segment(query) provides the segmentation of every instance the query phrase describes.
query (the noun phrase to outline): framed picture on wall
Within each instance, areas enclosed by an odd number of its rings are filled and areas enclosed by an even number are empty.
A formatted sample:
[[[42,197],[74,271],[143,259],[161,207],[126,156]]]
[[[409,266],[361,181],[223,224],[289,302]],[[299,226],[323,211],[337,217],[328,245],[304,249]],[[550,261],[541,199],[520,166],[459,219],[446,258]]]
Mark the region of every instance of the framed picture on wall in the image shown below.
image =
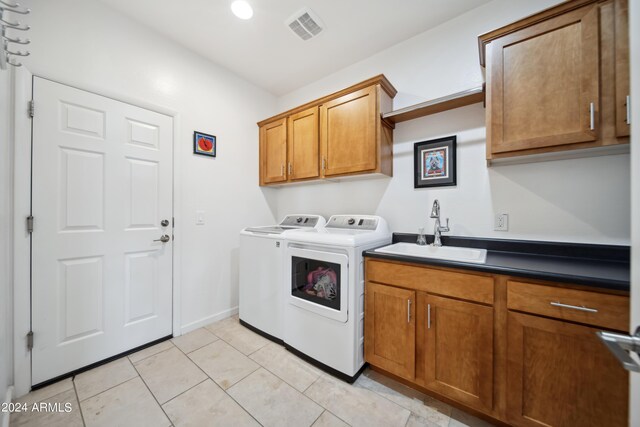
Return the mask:
[[[193,141],[194,147],[194,154],[205,155],[205,156],[216,157],[216,136],[203,133],[202,132],[194,131]]]
[[[414,143],[414,188],[418,188],[448,186],[456,186],[456,135],[442,138]]]

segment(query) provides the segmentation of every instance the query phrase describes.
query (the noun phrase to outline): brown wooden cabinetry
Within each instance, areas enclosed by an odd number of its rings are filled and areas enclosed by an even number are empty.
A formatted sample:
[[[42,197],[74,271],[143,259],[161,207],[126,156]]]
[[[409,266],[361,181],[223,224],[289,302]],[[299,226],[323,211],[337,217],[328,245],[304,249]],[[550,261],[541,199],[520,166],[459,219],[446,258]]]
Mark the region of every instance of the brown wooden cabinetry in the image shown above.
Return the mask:
[[[320,176],[319,157],[319,139],[318,132],[319,120],[318,107],[313,107],[288,117],[288,165],[287,172],[290,180],[298,180],[303,179],[316,178]]]
[[[418,309],[427,310],[427,331],[425,339],[425,387],[478,409],[493,410],[493,308],[489,306],[423,293],[419,299]]]
[[[508,389],[508,423],[517,426],[626,426],[628,407],[628,375],[611,353],[599,340],[595,334],[598,329],[562,321],[514,312],[508,312],[508,363],[507,367]]]
[[[628,41],[626,45],[626,0],[607,1],[571,0],[480,37],[481,63],[486,66],[487,132],[487,156],[489,160],[523,155],[616,145],[628,142],[628,138],[619,138],[629,134],[620,120],[626,111],[625,101],[628,90]]]
[[[373,368],[395,376],[420,390],[491,418],[516,426],[621,426],[627,424],[628,374],[594,333],[599,330],[626,330],[629,320],[629,298],[624,295],[587,290],[583,287],[526,280],[508,276],[367,258],[365,269],[365,359]]]
[[[258,123],[260,127],[260,185],[280,184],[320,178],[374,173],[392,176],[392,125],[382,119],[381,114],[391,110],[391,101],[396,91],[384,76],[380,75],[341,91],[317,100]],[[281,129],[285,129],[283,145]]]
[[[629,43],[628,10],[628,0],[614,0],[615,26],[615,82],[616,86],[615,101],[615,112],[616,136],[621,137],[630,136],[630,82]]]
[[[392,373],[404,378],[413,379],[415,371],[415,291],[389,286],[372,283],[367,283],[366,309],[371,315],[365,318],[365,327],[369,334],[365,342],[365,352],[369,361]]]
[[[278,183],[286,181],[287,143],[287,123],[286,119],[279,119],[264,125],[260,129],[260,176],[261,184],[265,184]]]

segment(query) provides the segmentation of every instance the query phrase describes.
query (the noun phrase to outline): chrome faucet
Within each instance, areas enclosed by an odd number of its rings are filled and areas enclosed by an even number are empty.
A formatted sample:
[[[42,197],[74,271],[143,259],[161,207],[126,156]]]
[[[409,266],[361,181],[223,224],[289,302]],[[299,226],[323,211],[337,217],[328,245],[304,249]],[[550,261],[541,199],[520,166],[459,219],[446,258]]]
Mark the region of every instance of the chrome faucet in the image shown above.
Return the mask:
[[[436,218],[434,229],[434,241],[431,245],[438,247],[442,246],[441,237],[441,233],[450,231],[449,226],[449,218],[446,219],[446,226],[441,226],[440,219],[440,205],[438,200],[436,199],[433,204],[431,213],[430,218]]]

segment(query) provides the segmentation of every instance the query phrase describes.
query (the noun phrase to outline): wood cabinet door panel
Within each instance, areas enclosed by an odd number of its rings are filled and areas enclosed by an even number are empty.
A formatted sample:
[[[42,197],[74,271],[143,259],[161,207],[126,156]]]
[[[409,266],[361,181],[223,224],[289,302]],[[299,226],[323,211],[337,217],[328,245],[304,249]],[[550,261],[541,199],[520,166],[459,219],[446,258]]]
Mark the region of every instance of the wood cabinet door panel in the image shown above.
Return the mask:
[[[523,29],[492,42],[490,70],[491,112],[490,121],[491,153],[499,153],[592,141],[596,141],[599,109],[599,68],[598,5],[590,5]],[[594,129],[591,129],[590,104],[594,107]]]
[[[614,4],[615,26],[615,82],[616,92],[615,96],[616,102],[615,112],[616,130],[616,137],[630,136],[630,127],[628,114],[631,112],[627,105],[627,98],[630,94],[629,34],[628,19],[628,0],[615,0]]]
[[[365,320],[365,357],[366,361],[389,372],[408,379],[413,379],[415,375],[415,291],[409,290],[367,282],[365,292],[366,315]]]
[[[319,177],[319,113],[318,107],[312,107],[312,108],[293,115],[288,118],[289,162],[289,179],[293,180],[304,179]]]
[[[287,123],[286,119],[281,119],[265,125],[260,128],[260,170],[261,184],[280,182],[287,181],[285,166],[287,159]]]
[[[595,335],[596,329],[541,317],[508,312],[508,352],[507,375],[508,392],[507,399],[509,423],[518,426],[626,426],[628,405],[628,374]]]
[[[374,170],[377,165],[377,125],[380,119],[377,115],[377,94],[378,86],[372,86],[341,97],[328,102],[321,106],[321,139],[325,164],[324,175],[327,176],[360,172]]]
[[[444,395],[473,407],[491,412],[493,400],[493,307],[430,295],[426,298],[427,307],[419,307],[420,310],[427,310],[426,367],[425,371],[426,387]]]

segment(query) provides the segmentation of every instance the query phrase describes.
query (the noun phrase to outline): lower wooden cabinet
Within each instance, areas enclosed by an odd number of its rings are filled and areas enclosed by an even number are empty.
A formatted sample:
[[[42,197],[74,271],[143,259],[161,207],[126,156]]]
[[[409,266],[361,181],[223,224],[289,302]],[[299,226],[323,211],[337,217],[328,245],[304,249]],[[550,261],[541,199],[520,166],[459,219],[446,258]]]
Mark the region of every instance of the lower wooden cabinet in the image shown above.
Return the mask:
[[[365,311],[371,314],[365,317],[365,359],[371,363],[394,374],[407,379],[413,379],[415,374],[415,300],[416,292],[391,286],[387,286],[373,283],[367,283],[365,291]]]
[[[418,297],[418,310],[426,310],[427,328],[425,348],[425,384],[427,388],[475,408],[491,411],[493,402],[493,307],[422,293]]]
[[[598,330],[625,330],[629,316],[629,297],[585,288],[456,269],[433,267],[367,258],[365,269],[365,360],[375,368],[396,376],[420,390],[510,425],[527,427],[626,426],[628,422],[628,374],[595,334]],[[588,307],[595,311],[575,310]]]
[[[507,375],[508,391],[507,402],[509,423],[518,426],[583,426],[626,426],[628,407],[628,374],[594,334],[598,329],[566,322],[513,312],[508,313],[508,356]]]

